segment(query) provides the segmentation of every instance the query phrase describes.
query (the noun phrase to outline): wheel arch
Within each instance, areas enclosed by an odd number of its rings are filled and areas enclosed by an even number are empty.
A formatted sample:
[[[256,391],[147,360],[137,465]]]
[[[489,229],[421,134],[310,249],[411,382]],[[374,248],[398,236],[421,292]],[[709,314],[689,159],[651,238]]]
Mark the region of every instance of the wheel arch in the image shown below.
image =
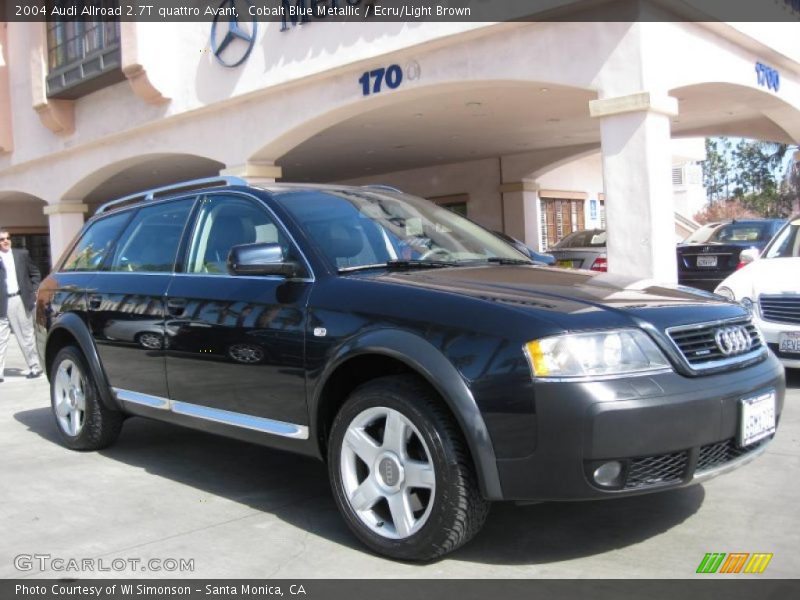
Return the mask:
[[[324,456],[331,424],[339,409],[353,389],[364,382],[387,375],[405,373],[417,375],[436,391],[453,415],[468,445],[476,470],[482,494],[489,500],[502,499],[502,492],[493,445],[486,425],[471,391],[458,371],[440,351],[426,340],[409,332],[397,330],[382,330],[369,332],[354,340],[350,340],[336,352],[319,379],[311,395],[310,412],[320,454]]]
[[[69,345],[76,345],[81,351],[94,378],[103,403],[109,409],[119,411],[120,407],[112,393],[106,376],[101,364],[93,339],[83,320],[73,313],[67,313],[60,317],[52,326],[48,334],[45,350],[45,369],[49,379],[55,357],[62,348]]]

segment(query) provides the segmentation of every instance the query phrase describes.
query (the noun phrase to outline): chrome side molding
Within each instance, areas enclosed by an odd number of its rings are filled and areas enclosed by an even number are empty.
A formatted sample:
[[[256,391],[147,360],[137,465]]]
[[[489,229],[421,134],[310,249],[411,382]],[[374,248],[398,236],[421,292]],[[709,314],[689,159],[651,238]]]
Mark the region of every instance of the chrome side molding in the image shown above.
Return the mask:
[[[309,427],[276,420],[184,402],[117,388],[112,388],[113,392],[120,401],[171,412],[190,417],[274,435],[296,439],[309,439]]]

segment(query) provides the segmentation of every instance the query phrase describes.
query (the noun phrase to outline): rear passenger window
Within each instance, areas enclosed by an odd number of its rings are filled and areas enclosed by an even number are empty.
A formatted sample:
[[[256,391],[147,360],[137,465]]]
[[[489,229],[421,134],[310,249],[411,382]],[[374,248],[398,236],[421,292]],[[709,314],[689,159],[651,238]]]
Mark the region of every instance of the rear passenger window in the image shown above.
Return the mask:
[[[236,245],[256,243],[277,243],[282,246],[285,254],[291,252],[288,240],[279,230],[267,211],[248,199],[234,196],[215,195],[204,199],[193,237],[187,268],[187,272],[215,275],[227,275],[227,259],[231,248]]]
[[[194,197],[164,204],[160,204],[140,209],[125,230],[117,245],[108,270],[122,272],[172,272],[183,231],[194,201]]]
[[[62,267],[62,271],[95,271],[99,269],[111,247],[130,217],[130,212],[124,212],[100,219],[90,225],[76,245]]]

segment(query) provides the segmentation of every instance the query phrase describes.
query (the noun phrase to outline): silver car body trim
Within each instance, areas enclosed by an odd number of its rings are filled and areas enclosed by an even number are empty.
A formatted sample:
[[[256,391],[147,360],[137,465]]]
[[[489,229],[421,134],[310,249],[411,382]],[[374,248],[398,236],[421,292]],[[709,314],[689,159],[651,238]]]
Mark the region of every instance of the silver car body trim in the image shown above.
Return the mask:
[[[116,395],[117,399],[126,402],[163,410],[170,410],[170,400],[166,398],[144,394],[137,392],[116,388],[112,388],[113,393]]]
[[[306,426],[230,411],[154,396],[117,388],[111,388],[119,400],[161,410],[165,410],[182,415],[274,435],[296,439],[309,439],[309,430]]]
[[[695,473],[690,483],[701,483],[718,476],[738,468],[752,461],[764,453],[769,445],[769,443],[766,443],[738,458],[725,463],[722,465]]]

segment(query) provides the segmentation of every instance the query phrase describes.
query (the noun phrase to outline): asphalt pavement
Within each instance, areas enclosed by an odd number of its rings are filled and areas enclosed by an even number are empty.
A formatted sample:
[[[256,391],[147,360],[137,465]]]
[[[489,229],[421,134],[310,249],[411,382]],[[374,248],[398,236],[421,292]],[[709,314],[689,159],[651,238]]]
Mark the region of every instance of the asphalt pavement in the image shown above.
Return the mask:
[[[511,503],[496,503],[482,532],[468,545],[438,562],[421,565],[391,561],[371,554],[355,540],[338,514],[331,495],[324,465],[313,460],[140,418],[127,419],[118,442],[106,451],[85,453],[70,451],[60,444],[49,404],[49,384],[45,377],[28,381],[21,353],[12,338],[0,400],[0,578],[112,578],[122,577],[263,578],[677,578],[710,577],[694,573],[707,552],[773,553],[773,557],[762,575],[729,575],[724,577],[797,578],[800,574],[800,509],[800,371],[790,372],[785,407],[776,438],[761,458],[727,475],[684,489],[626,499],[519,506]]]

